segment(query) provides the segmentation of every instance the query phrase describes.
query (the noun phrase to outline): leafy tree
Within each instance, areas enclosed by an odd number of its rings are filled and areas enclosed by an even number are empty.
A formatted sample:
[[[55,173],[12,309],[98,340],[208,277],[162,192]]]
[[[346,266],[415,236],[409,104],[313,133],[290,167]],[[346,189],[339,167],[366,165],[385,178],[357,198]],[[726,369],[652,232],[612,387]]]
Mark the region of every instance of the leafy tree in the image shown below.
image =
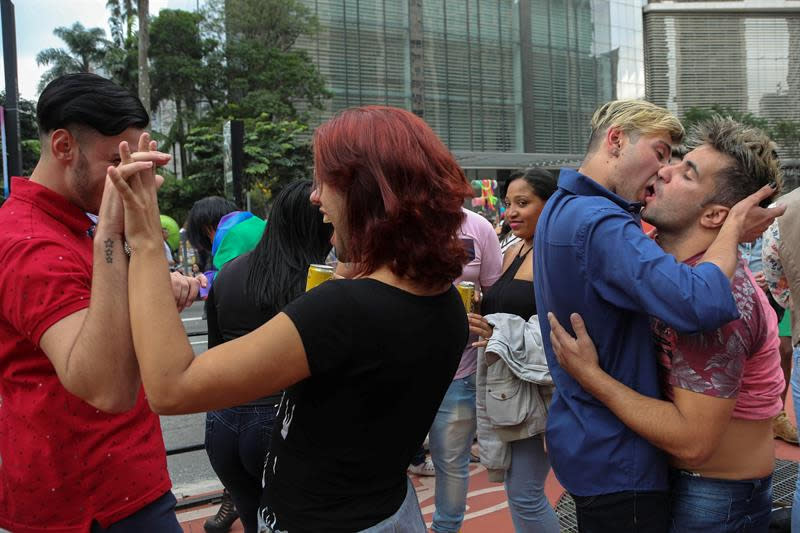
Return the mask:
[[[40,144],[36,119],[36,107],[34,102],[20,98],[18,102],[22,159],[22,171],[23,175],[29,176],[35,167],[40,155]],[[6,96],[5,91],[0,91],[0,105],[5,106],[6,100]]]
[[[318,23],[311,11],[298,0],[211,0],[208,15],[208,31],[214,35],[217,42],[223,43],[224,75],[230,108],[223,113],[239,118],[254,118],[266,113],[277,120],[298,118],[297,106],[320,108],[329,95],[321,74],[305,52],[292,47],[303,33],[310,35],[318,31]]]
[[[790,157],[800,157],[800,121],[780,120],[775,123],[773,130],[774,130],[773,137],[780,146],[785,149]]]
[[[328,94],[318,70],[305,53],[292,48],[300,35],[315,32],[318,24],[309,10],[297,0],[211,0],[199,19],[195,13],[162,11],[152,24],[151,43],[154,101],[173,100],[179,107],[179,122],[165,136],[168,141],[178,140],[185,123],[186,134],[181,144],[192,156],[190,161],[185,158],[183,182],[178,186],[181,200],[190,206],[193,201],[209,194],[224,194],[222,148],[222,125],[226,120],[239,119],[245,122],[244,189],[256,192],[261,198],[268,199],[289,180],[310,175],[311,151],[308,142],[307,116],[298,110],[321,106]]]
[[[138,92],[138,38],[135,33],[132,38],[124,43],[124,46],[112,46],[107,49],[103,62],[103,67],[108,77],[120,85],[128,89],[135,94]]]
[[[135,93],[138,93],[138,33],[133,29],[137,19],[137,2],[133,0],[107,0],[106,7],[110,11],[109,22],[110,31],[112,38],[111,45],[107,48],[103,63],[104,69],[111,79]]]
[[[302,140],[308,130],[307,125],[297,121],[272,121],[264,114],[259,117],[245,122],[245,139],[244,143],[245,165],[245,188],[251,188],[255,185],[265,191],[280,190],[284,184],[295,179],[309,178],[311,174],[312,155],[310,145]]]
[[[749,112],[741,112],[726,106],[721,106],[716,104],[708,108],[692,107],[688,109],[684,115],[683,122],[684,126],[688,129],[693,125],[697,123],[711,118],[714,116],[720,116],[730,118],[743,124],[759,128],[770,134],[770,129],[769,122],[766,118],[760,117]]]
[[[135,0],[107,0],[106,7],[111,13],[109,19],[109,23],[112,39],[115,45],[120,48],[125,48],[127,43],[134,37],[133,26],[136,20],[138,11]]]
[[[308,127],[299,121],[273,121],[266,113],[258,117],[245,120],[244,157],[244,190],[256,190],[268,199],[290,181],[299,178],[308,178],[311,174],[312,156],[307,134]],[[175,203],[168,206],[175,211],[179,211],[178,202],[183,202],[190,207],[194,201],[209,195],[224,195],[224,174],[222,130],[223,120],[207,120],[203,124],[191,128],[186,138],[186,146],[195,156],[188,166],[180,190],[182,196],[175,196]],[[163,187],[158,196],[161,202]]]
[[[197,109],[197,105],[200,95],[198,81],[206,77],[204,56],[216,45],[215,41],[203,39],[200,34],[199,26],[202,19],[202,15],[185,11],[164,9],[151,23],[150,43],[152,91],[152,103],[155,108],[161,101],[172,100],[176,107],[176,121],[168,135],[171,141],[180,143],[180,155],[181,167],[185,168],[186,161],[185,146],[185,133]]]
[[[43,89],[49,82],[58,77],[66,74],[78,72],[92,72],[101,65],[105,55],[106,49],[109,43],[106,39],[104,30],[100,28],[86,28],[76,21],[71,27],[58,27],[52,32],[64,41],[67,46],[67,50],[60,48],[50,48],[40,51],[36,57],[37,64],[41,66],[48,66],[49,68],[42,76],[39,86],[39,90]]]

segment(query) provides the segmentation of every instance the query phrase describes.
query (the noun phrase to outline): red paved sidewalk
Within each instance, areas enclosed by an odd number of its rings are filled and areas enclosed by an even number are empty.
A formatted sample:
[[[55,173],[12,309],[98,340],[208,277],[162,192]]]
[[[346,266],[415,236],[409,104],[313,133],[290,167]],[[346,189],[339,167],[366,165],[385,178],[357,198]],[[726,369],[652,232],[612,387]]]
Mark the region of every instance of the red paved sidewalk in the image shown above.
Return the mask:
[[[466,513],[461,533],[482,533],[489,531],[496,533],[513,533],[514,529],[511,520],[503,485],[489,482],[485,468],[473,463],[470,468],[470,480]],[[424,516],[429,528],[434,508],[434,495],[435,477],[412,477]],[[177,514],[185,533],[204,533],[203,523],[207,517],[214,515],[218,506],[206,506]],[[776,458],[800,462],[800,447],[776,440]],[[545,490],[550,502],[554,506],[564,491],[551,472],[547,480]],[[791,394],[787,394],[787,412],[794,421],[794,411],[791,403]],[[235,533],[244,532],[238,520],[231,531]]]

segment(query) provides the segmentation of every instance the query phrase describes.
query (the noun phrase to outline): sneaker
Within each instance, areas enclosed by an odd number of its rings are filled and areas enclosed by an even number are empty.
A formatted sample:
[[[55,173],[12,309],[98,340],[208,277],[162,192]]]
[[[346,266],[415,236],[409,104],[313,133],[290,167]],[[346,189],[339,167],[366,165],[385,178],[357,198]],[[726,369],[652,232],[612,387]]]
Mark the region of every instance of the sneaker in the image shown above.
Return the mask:
[[[233,524],[239,517],[238,513],[235,507],[228,491],[224,489],[220,507],[215,516],[209,518],[205,522],[203,527],[207,533],[227,533],[231,528]]]
[[[409,465],[407,469],[409,473],[414,474],[420,476],[435,476],[435,469],[431,459],[426,457],[426,459],[421,463],[417,465]]]
[[[786,442],[794,444],[798,444],[798,435],[797,428],[793,425],[784,411],[782,411],[773,421],[773,427],[774,437],[785,441]]]

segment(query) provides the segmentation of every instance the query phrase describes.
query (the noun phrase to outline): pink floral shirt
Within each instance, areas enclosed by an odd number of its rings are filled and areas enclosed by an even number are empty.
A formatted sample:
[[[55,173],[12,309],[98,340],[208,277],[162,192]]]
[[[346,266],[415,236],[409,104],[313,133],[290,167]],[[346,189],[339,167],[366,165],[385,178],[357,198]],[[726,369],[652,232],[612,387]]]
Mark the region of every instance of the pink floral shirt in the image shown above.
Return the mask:
[[[779,254],[780,234],[778,222],[776,219],[763,235],[762,257],[763,263],[763,270],[769,290],[776,302],[784,308],[791,308],[792,304],[791,296],[788,281],[785,276]]]
[[[781,394],[785,386],[778,349],[777,319],[764,294],[757,284],[741,257],[732,284],[733,295],[741,317],[716,330],[689,334],[679,334],[660,320],[653,318],[651,323],[662,372],[661,376],[664,395],[672,401],[674,387],[720,398],[736,398],[733,418],[758,420],[770,418],[778,414],[782,407]],[[685,261],[692,266],[698,262],[702,254]]]

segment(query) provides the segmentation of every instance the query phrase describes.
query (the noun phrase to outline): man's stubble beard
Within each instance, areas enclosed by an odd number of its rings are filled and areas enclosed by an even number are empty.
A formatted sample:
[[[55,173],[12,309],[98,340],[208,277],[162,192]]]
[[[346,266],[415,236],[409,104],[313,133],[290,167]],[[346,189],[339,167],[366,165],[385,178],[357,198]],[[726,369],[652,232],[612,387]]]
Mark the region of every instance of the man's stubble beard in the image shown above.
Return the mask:
[[[79,205],[84,211],[93,213],[98,215],[99,205],[90,205],[94,203],[93,192],[90,183],[91,179],[89,173],[89,165],[88,160],[81,149],[79,147],[79,157],[74,172],[73,191],[77,201],[81,203]]]

